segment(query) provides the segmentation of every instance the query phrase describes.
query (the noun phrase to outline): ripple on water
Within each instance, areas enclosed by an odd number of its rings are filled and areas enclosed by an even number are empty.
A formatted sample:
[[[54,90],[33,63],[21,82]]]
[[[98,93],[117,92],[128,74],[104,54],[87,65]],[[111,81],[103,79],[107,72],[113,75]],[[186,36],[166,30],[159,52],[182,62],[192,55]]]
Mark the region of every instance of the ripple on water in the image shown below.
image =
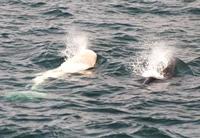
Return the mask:
[[[31,3],[31,7],[36,8],[41,7],[47,4],[44,2],[37,2],[35,3]]]
[[[48,16],[52,15],[50,16],[61,17],[67,17],[74,16],[72,14],[66,11],[64,11],[60,9],[53,9],[53,10],[42,13],[45,15],[50,15]]]
[[[153,127],[149,126],[145,126],[145,125],[143,126],[137,131],[132,134],[135,136],[142,137],[146,137],[161,138],[172,138],[172,136],[170,136],[170,133],[166,131],[161,129],[162,128],[158,128],[151,126]]]

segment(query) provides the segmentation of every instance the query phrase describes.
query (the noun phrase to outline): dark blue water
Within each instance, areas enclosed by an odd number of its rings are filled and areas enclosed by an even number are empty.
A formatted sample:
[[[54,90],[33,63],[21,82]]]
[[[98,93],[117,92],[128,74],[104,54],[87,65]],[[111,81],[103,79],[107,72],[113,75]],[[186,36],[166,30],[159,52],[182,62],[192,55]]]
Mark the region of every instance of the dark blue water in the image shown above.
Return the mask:
[[[0,101],[0,138],[78,138],[82,137],[92,138],[96,137],[101,138],[200,138],[200,2],[197,0],[167,0],[163,1],[151,0],[111,0],[107,1],[87,0],[81,0],[77,1],[65,0],[61,1],[57,0],[1,0],[0,5]],[[71,74],[64,79],[52,79],[48,81],[35,91],[31,90],[32,80],[37,73],[49,70],[57,67],[64,62],[64,58],[61,52],[65,47],[64,39],[67,33],[72,27],[89,34],[89,45],[98,55],[98,59],[97,64],[90,75]],[[139,53],[143,53],[150,47],[146,44],[163,41],[167,46],[176,48],[176,56],[186,62],[193,71],[193,75],[184,75],[145,86],[141,82],[142,77],[133,73],[130,65]]]

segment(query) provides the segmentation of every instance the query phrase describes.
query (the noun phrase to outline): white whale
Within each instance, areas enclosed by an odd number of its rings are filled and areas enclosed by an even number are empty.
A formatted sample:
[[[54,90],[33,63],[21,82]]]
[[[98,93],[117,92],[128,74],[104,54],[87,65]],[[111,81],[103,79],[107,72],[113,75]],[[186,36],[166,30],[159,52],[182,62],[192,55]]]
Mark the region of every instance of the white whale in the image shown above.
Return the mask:
[[[93,51],[89,49],[81,49],[76,55],[71,58],[68,59],[57,68],[52,70],[50,70],[40,74],[35,79],[34,77],[33,81],[35,84],[39,84],[45,81],[46,79],[51,78],[59,78],[63,76],[64,74],[71,73],[77,73],[94,67],[96,63],[97,58],[97,54]]]

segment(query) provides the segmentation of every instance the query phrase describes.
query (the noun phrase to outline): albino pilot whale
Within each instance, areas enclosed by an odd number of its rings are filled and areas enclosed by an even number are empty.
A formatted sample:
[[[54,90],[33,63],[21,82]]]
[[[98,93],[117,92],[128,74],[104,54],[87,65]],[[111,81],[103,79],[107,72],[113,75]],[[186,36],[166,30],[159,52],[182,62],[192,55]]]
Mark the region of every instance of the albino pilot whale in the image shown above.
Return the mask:
[[[96,63],[97,58],[97,54],[93,51],[89,49],[82,49],[75,54],[75,55],[70,58],[69,58],[57,68],[55,69],[50,70],[43,73],[40,73],[37,77],[33,79],[33,81],[35,84],[39,84],[45,81],[46,79],[51,78],[57,78],[61,77],[65,74],[70,73],[77,73],[82,71],[87,70],[94,67]]]

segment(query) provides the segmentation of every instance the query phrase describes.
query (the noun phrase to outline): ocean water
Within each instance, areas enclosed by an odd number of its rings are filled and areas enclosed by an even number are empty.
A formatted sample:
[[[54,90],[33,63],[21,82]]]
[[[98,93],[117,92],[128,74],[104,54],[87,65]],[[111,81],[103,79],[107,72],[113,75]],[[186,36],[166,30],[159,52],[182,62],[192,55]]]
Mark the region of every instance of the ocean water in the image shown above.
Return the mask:
[[[110,1],[97,0],[1,0],[0,5],[0,125],[0,138],[120,138],[200,138],[200,4],[199,0],[108,0]],[[145,57],[151,48],[158,47],[164,46],[173,50],[173,54],[185,62],[191,69],[194,74],[184,74],[167,80],[157,81],[148,85],[142,85],[143,77],[134,71],[138,69],[134,66],[137,57]],[[98,55],[98,59],[94,69],[85,74],[67,74],[60,78],[51,78],[41,85],[34,87],[33,80],[37,74],[59,67],[65,60],[66,56],[63,52],[67,52],[75,49],[65,47],[70,45],[66,41],[69,33],[73,31],[77,33],[72,33],[75,37],[81,34],[87,34],[87,47],[95,51]],[[158,55],[155,60],[160,57]]]

